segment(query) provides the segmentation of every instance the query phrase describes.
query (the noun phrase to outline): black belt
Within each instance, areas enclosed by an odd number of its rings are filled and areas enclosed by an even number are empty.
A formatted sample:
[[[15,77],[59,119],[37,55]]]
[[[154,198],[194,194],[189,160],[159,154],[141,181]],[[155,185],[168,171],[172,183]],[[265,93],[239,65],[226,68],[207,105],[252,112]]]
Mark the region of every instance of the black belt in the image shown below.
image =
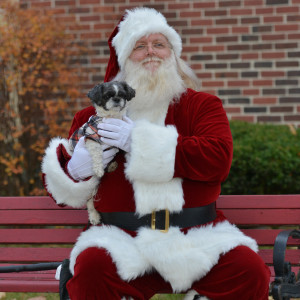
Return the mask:
[[[149,214],[139,217],[133,212],[100,212],[102,224],[109,225],[113,225],[127,230],[134,231],[141,227],[148,227],[166,232],[167,232],[170,226],[175,226],[183,228],[191,227],[204,224],[212,221],[216,218],[216,214],[215,203],[210,204],[205,206],[200,207],[188,208],[184,208],[181,212],[177,213],[170,213],[166,210],[155,211]]]

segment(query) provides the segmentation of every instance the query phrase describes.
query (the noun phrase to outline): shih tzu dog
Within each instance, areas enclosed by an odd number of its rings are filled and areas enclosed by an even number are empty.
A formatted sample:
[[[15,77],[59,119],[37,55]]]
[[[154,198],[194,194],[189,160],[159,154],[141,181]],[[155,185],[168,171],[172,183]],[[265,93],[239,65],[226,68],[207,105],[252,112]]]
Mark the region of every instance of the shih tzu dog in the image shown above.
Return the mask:
[[[112,81],[114,82],[108,82],[96,85],[93,89],[89,91],[87,95],[90,99],[96,111],[96,115],[91,116],[89,120],[84,125],[74,132],[69,141],[72,151],[74,149],[80,137],[85,136],[85,145],[92,158],[93,164],[94,175],[100,178],[104,175],[104,169],[102,159],[103,150],[102,150],[100,137],[97,132],[97,125],[101,122],[103,118],[116,118],[121,119],[126,114],[127,104],[131,99],[135,97],[135,90],[130,87],[126,82]],[[90,223],[94,225],[98,224],[100,221],[100,217],[94,206],[94,196],[88,200],[87,207]],[[113,172],[117,167],[117,163],[113,160],[106,168],[107,172]]]

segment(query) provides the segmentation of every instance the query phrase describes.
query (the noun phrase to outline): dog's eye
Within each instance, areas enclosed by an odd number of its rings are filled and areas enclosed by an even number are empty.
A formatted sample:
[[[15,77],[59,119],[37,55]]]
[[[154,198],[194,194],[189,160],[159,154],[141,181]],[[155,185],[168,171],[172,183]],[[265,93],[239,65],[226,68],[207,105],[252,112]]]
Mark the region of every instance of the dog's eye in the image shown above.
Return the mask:
[[[113,98],[113,94],[109,93],[107,94],[106,94],[102,97],[106,100],[107,100],[111,98],[112,96]]]
[[[122,92],[119,92],[118,95],[120,98],[126,98],[126,94]]]

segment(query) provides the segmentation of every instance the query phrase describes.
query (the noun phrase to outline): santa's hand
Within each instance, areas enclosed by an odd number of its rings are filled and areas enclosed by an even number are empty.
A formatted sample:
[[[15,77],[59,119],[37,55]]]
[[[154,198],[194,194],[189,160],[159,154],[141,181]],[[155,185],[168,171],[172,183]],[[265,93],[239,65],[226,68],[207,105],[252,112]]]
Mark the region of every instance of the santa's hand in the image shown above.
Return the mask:
[[[73,155],[68,163],[67,167],[68,171],[72,178],[78,181],[94,175],[92,159],[88,151],[85,146],[85,141],[84,137],[81,137],[78,142],[74,149]]]
[[[105,144],[101,144],[101,145],[103,152],[102,158],[103,160],[103,168],[105,169],[110,162],[112,161],[115,156],[119,151],[119,149],[114,147],[113,148],[110,146]]]
[[[110,118],[104,119],[103,122],[97,125],[98,129],[98,133],[101,137],[101,141],[108,145],[124,150],[125,152],[129,152],[131,147],[131,136],[132,130],[134,126],[134,122],[130,119],[124,115],[123,120]]]

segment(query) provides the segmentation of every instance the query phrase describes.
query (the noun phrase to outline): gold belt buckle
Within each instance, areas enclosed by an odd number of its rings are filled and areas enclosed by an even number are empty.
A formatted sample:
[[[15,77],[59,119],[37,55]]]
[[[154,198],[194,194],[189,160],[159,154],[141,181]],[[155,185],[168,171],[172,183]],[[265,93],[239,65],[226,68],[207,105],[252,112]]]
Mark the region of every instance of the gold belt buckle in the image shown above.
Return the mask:
[[[159,231],[164,233],[168,232],[169,228],[169,210],[166,209],[165,212],[165,228],[162,230]],[[151,229],[155,230],[156,228],[156,212],[154,211],[152,211],[151,220]]]

